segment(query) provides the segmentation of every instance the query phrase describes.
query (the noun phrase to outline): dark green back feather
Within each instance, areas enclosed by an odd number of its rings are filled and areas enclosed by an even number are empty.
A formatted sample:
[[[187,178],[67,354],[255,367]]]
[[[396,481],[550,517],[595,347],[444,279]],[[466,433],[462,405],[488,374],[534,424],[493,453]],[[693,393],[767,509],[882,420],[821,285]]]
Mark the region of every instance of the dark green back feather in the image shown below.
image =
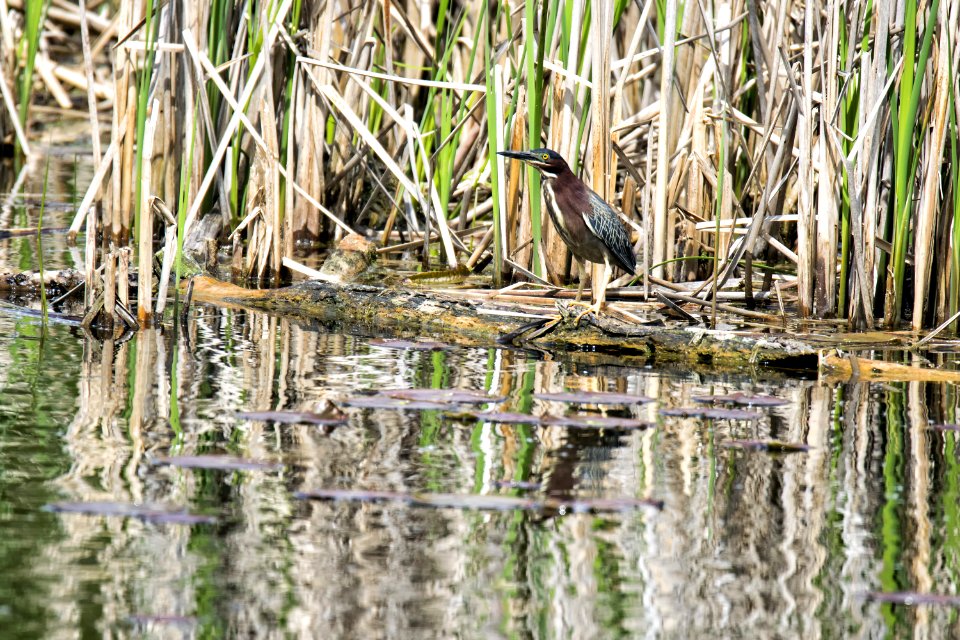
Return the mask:
[[[589,194],[591,211],[585,213],[585,217],[588,227],[593,234],[599,238],[609,250],[616,264],[621,268],[632,275],[636,274],[636,257],[627,231],[616,212],[597,194],[591,190]]]

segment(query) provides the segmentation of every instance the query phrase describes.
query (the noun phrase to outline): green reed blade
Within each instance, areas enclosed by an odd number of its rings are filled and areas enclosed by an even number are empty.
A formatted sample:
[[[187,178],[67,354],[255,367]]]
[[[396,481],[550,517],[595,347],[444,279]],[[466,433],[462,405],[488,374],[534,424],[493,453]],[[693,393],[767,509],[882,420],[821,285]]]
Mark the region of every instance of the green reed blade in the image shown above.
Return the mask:
[[[147,0],[145,30],[146,28],[146,46],[144,54],[145,62],[139,78],[137,110],[136,116],[135,197],[134,237],[139,238],[141,215],[141,209],[143,174],[143,154],[145,130],[149,92],[154,65],[155,43],[160,11],[155,11],[154,0]]]
[[[43,22],[49,0],[28,0],[25,5],[24,12],[23,39],[19,48],[18,55],[22,65],[22,69],[19,80],[20,88],[19,94],[18,117],[21,127],[26,131],[28,113],[31,101],[33,75]],[[19,140],[15,138],[16,155],[20,156]]]
[[[917,126],[917,116],[923,76],[929,58],[933,32],[937,17],[939,0],[932,0],[924,30],[923,39],[920,52],[916,59],[916,75],[913,66],[916,44],[917,0],[908,0],[906,4],[904,39],[904,56],[905,60],[899,95],[899,118],[895,152],[895,215],[892,266],[894,275],[893,290],[893,317],[888,320],[894,325],[899,319],[902,311],[903,291],[910,220],[912,209],[913,181],[909,177],[916,174],[910,170],[916,167],[917,158],[926,130]]]

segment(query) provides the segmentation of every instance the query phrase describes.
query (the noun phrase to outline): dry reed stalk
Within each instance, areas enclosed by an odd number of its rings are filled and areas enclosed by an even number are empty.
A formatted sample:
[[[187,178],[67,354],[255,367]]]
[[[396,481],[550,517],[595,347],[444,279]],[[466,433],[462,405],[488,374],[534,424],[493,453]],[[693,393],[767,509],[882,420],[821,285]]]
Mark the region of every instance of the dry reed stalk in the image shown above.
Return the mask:
[[[81,43],[84,63],[84,70],[87,87],[87,101],[91,130],[91,139],[94,161],[94,171],[99,168],[101,161],[101,146],[99,118],[95,93],[93,89],[94,81],[94,64],[90,49],[90,42],[85,0],[78,0],[80,16]]]
[[[814,141],[813,136],[813,82],[814,68],[812,47],[806,47],[803,52],[801,103],[798,118],[799,165],[798,169],[799,207],[799,217],[797,230],[798,258],[797,272],[798,276],[798,303],[800,315],[806,317],[813,313],[814,263],[816,256],[816,246],[814,242],[814,232],[816,225],[815,212],[813,206],[814,175],[812,170]],[[804,37],[811,43],[814,37],[814,9],[812,3],[806,3],[804,15]]]
[[[611,98],[610,91],[610,42],[614,9],[612,0],[591,0],[592,67],[591,71],[594,88],[591,94],[591,112],[589,153],[593,188],[605,201],[609,201],[614,190],[610,173],[611,164],[610,109]],[[593,264],[591,277],[594,299],[598,301],[601,292],[607,283],[602,281],[607,275],[604,265]]]
[[[206,79],[210,80],[217,87],[227,104],[256,144],[259,150],[275,170],[286,179],[288,185],[307,202],[347,233],[353,232],[350,227],[311,196],[309,192],[291,178],[291,174],[284,166],[279,163],[279,158],[272,155],[266,141],[246,115],[233,95],[221,79],[207,56],[198,49],[196,42],[190,30],[184,30],[183,35],[185,48],[194,61],[199,78],[202,71],[206,73]]]
[[[298,160],[295,164],[295,172],[292,177],[311,194],[321,194],[325,191],[326,179],[323,167],[325,150],[321,133],[325,119],[325,106],[317,94],[306,89],[303,70],[295,62],[294,71],[297,75],[297,84],[302,88],[297,95],[300,102],[296,123],[299,128],[290,147],[296,147]],[[311,243],[317,241],[321,235],[322,219],[315,209],[310,209],[302,197],[295,199],[295,212],[294,233]],[[329,26],[326,7],[312,32],[315,38]],[[318,69],[320,83],[327,83],[326,70]],[[325,38],[320,41],[325,44],[330,40]],[[327,7],[330,3],[323,3]]]
[[[7,0],[0,0],[0,56],[0,61],[4,70],[13,70],[15,67],[15,53],[16,41],[13,34],[13,29],[10,23],[10,15]],[[6,71],[0,74],[6,80]]]
[[[406,174],[394,160],[392,156],[382,145],[373,133],[367,128],[362,119],[343,98],[332,85],[317,85],[318,90],[341,115],[379,158],[412,198],[422,203],[423,198],[418,186],[408,178]],[[409,124],[401,115],[395,112],[397,123]],[[412,136],[408,136],[408,141],[412,141]]]
[[[718,284],[721,288],[730,276],[733,270],[744,254],[752,255],[753,249],[761,234],[768,207],[772,206],[778,184],[768,180],[761,194],[757,209],[752,217],[743,242],[735,249],[731,247],[732,256],[728,260],[728,265]],[[778,148],[770,168],[771,178],[779,175],[782,170],[798,117],[798,108],[793,104],[783,131],[783,139],[785,143]],[[724,193],[725,201],[732,202],[733,198],[733,193]]]
[[[844,158],[839,144],[833,131],[827,130],[831,142],[841,156],[845,172],[850,185],[850,214],[854,247],[852,294],[850,310],[848,314],[848,325],[853,326],[865,325],[869,329],[873,329],[873,320],[871,312],[871,302],[872,298],[869,294],[871,287],[864,266],[863,211],[860,196],[861,191],[858,174],[849,158]]]
[[[280,175],[278,170],[280,150],[278,135],[278,124],[275,117],[275,108],[271,91],[265,91],[260,102],[260,121],[262,134],[266,145],[267,162],[264,163],[264,178],[265,194],[264,205],[270,219],[269,250],[269,267],[274,280],[279,281],[281,262],[281,249],[283,242],[281,235],[283,228],[281,197],[279,185]],[[271,65],[266,65],[264,83],[268,87],[273,85]]]
[[[454,270],[459,264],[453,247],[453,243],[446,217],[446,212],[443,207],[432,176],[429,159],[426,152],[422,133],[414,120],[412,107],[408,104],[404,105],[405,111],[404,117],[411,127],[412,138],[416,141],[421,163],[425,173],[425,180],[429,194],[430,209],[427,215],[432,212],[436,221],[448,267]]]
[[[37,55],[35,63],[35,70],[44,83],[48,92],[62,109],[68,109],[72,108],[72,102],[70,96],[60,83],[53,71],[55,65],[50,60],[46,53],[43,41],[42,41],[40,50]]]
[[[155,312],[155,316],[161,318],[166,305],[166,301],[170,278],[177,250],[177,219],[162,200],[152,196],[150,205],[162,221],[164,229],[164,242],[160,276],[159,280]]]
[[[710,154],[708,143],[706,115],[704,109],[704,82],[699,82],[690,101],[690,111],[688,116],[691,124],[690,151],[687,160],[694,166],[687,174],[683,190],[684,208],[688,211],[705,214],[709,211],[704,192],[705,180],[699,162],[694,162],[694,158],[707,158]],[[700,254],[701,234],[696,231],[696,225],[691,219],[684,223],[684,232],[687,239],[686,246],[681,253],[685,256],[695,256]],[[695,280],[697,276],[698,264],[694,261],[683,262],[683,273],[682,280]],[[718,235],[716,239],[717,246],[716,250],[723,254],[723,237]],[[705,71],[712,69],[712,62],[704,66]],[[725,153],[718,155],[718,167],[720,157],[727,157]],[[719,168],[722,172],[724,167]]]
[[[104,318],[109,327],[113,326],[117,317],[116,301],[117,283],[117,255],[115,250],[111,249],[106,255],[104,259],[104,283],[103,304]]]
[[[84,252],[84,309],[90,309],[96,299],[98,290],[96,278],[97,260],[97,206],[89,208],[86,218],[86,226]]]
[[[114,92],[108,84],[96,81],[88,88],[88,82],[83,72],[76,69],[57,64],[50,63],[48,60],[43,61],[46,67],[45,71],[52,75],[52,80],[58,84],[61,82],[81,90],[85,91],[89,88],[93,91],[96,97],[105,100],[112,100],[114,97]],[[38,56],[38,62],[42,57]]]
[[[668,235],[669,213],[667,205],[667,190],[670,173],[669,132],[672,125],[670,104],[673,92],[675,27],[677,20],[677,0],[665,0],[666,7],[665,18],[665,36],[663,44],[663,56],[661,66],[660,95],[659,99],[661,107],[658,124],[658,150],[656,169],[656,186],[653,221],[652,274],[661,279],[665,272],[663,264],[668,255]]]
[[[574,156],[577,152],[573,145],[572,130],[575,124],[574,117],[574,100],[577,93],[572,81],[567,82],[559,76],[553,76],[553,90],[546,93],[553,96],[552,121],[560,115],[562,127],[551,126],[548,145],[559,153],[573,166]],[[566,265],[569,260],[569,252],[552,223],[546,223],[550,215],[544,210],[541,217],[542,222],[541,247],[540,254],[542,274],[553,284],[561,284],[566,274]],[[581,0],[574,0],[574,16],[576,25],[578,17],[577,4],[582,8]],[[575,58],[572,50],[571,57]]]
[[[27,136],[20,124],[17,109],[14,102],[12,92],[8,84],[4,73],[0,72],[0,92],[10,123],[13,128],[21,149],[25,157],[29,158],[32,154],[31,148],[29,144]]]
[[[79,0],[81,39],[85,73],[87,80],[87,95],[88,113],[91,129],[91,136],[94,165],[94,173],[101,175],[96,188],[99,192],[99,184],[104,175],[101,170],[109,165],[113,158],[104,163],[101,156],[99,118],[95,95],[93,89],[93,59],[91,53],[85,0]],[[84,307],[89,308],[93,305],[96,295],[95,277],[97,250],[97,225],[98,212],[96,207],[91,207],[86,217],[85,250],[85,288]],[[126,271],[119,277],[126,278]],[[123,285],[126,292],[126,281]],[[76,233],[72,227],[71,232]]]
[[[292,183],[296,174],[296,145],[292,135],[300,121],[300,88],[302,76],[295,65],[291,72],[295,75],[291,84],[292,94],[289,101],[288,124],[288,137],[286,149],[286,156],[283,160],[288,178],[284,183],[284,209],[283,226],[281,235],[283,241],[281,256],[289,256],[293,254],[294,246],[294,230],[301,225],[295,210],[295,191]]]
[[[152,325],[152,291],[153,229],[153,209],[150,205],[150,200],[152,193],[152,177],[150,171],[144,171],[143,176],[143,183],[141,193],[139,231],[137,254],[138,258],[138,319],[140,326],[145,328]],[[144,145],[143,158],[150,159],[153,155],[153,146],[159,114],[159,100],[154,99],[150,106],[150,115],[144,134]]]
[[[610,138],[612,146],[620,143],[620,133],[616,128],[624,122],[624,117],[626,81],[635,56],[640,45],[644,30],[640,28],[635,28],[623,60],[627,62],[619,70],[619,75],[612,96],[612,113],[610,121]],[[615,191],[617,167],[617,154],[611,157],[609,193]],[[643,8],[637,22],[641,26],[645,24],[654,5],[653,0],[648,0],[643,4]],[[612,70],[616,63],[611,63]]]
[[[878,232],[878,204],[880,200],[881,161],[880,152],[885,136],[879,124],[868,124],[866,128],[866,135],[863,142],[864,150],[858,158],[858,168],[861,182],[866,185],[863,228],[863,266],[867,281],[867,291],[863,293],[871,303],[865,310],[868,317],[873,315],[872,303],[878,278],[875,272],[876,256],[876,240]],[[875,18],[874,47],[872,51],[865,53],[861,75],[864,79],[864,102],[868,105],[875,104],[879,107],[885,104],[885,92],[879,89],[884,84],[886,72],[886,53],[890,20],[890,2],[886,0],[878,0]]]
[[[111,218],[110,235],[117,244],[123,244],[131,225],[133,206],[134,181],[136,173],[134,165],[134,155],[136,140],[136,119],[137,89],[131,78],[135,60],[126,49],[118,48],[113,59],[115,106],[113,112],[112,132],[111,139],[117,142],[119,153],[111,175],[113,193],[112,204],[107,210]],[[128,33],[139,18],[140,3],[129,2],[120,4],[118,28],[121,33]]]
[[[198,188],[192,203],[187,213],[183,229],[186,234],[196,219],[207,192],[218,173],[220,163],[223,159],[236,131],[241,119],[242,111],[236,110],[230,118],[228,123],[221,135],[220,141],[210,160],[207,170]],[[237,100],[237,104],[249,104],[252,96],[259,83],[260,77],[269,58],[268,52],[271,50],[279,32],[281,23],[285,20],[292,4],[292,0],[283,0],[273,18],[273,22],[264,23],[263,51],[262,55],[258,56],[246,79],[246,84],[240,96]]]
[[[505,254],[523,266],[528,267],[532,248],[526,248],[527,244],[532,242],[532,233],[530,217],[530,197],[520,198],[521,176],[525,173],[522,163],[517,160],[510,160],[510,176],[506,189],[507,208],[505,212],[507,230]],[[518,89],[517,107],[512,128],[511,139],[508,149],[523,149],[527,143],[527,119],[528,115],[526,86],[521,85]]]
[[[86,218],[87,212],[93,207],[104,178],[118,155],[118,142],[122,143],[125,130],[109,144],[102,162],[95,172],[87,189],[68,232],[69,242],[74,242]]]
[[[820,73],[821,99],[818,112],[820,135],[816,143],[814,152],[819,159],[820,170],[817,177],[817,204],[815,234],[816,249],[815,258],[814,311],[818,317],[833,317],[836,313],[837,298],[838,236],[839,229],[840,183],[836,150],[827,140],[826,129],[835,126],[833,121],[838,108],[837,85],[835,81],[838,72],[837,63],[839,59],[839,23],[841,19],[839,3],[834,2],[828,8],[826,25],[820,39]]]
[[[117,281],[117,301],[126,311],[129,316],[130,303],[129,296],[129,279],[130,273],[129,268],[133,250],[128,247],[124,247],[117,250],[118,256]],[[125,322],[129,326],[136,326],[136,323]]]
[[[504,126],[505,120],[503,112],[504,78],[505,70],[502,65],[497,64],[493,68],[496,111],[494,115],[495,128],[495,149],[504,149]],[[501,212],[499,219],[500,229],[499,228],[500,238],[504,240],[508,237],[506,223],[506,189],[500,188],[498,194],[499,200],[496,204]],[[497,155],[494,170],[497,171],[498,185],[506,185],[505,172],[505,162],[502,156]],[[494,256],[494,260],[503,265],[507,265],[507,258],[506,243],[502,241],[499,248],[502,253]],[[498,288],[501,284],[495,276],[493,285]]]
[[[928,305],[931,267],[933,259],[933,235],[937,212],[940,208],[940,171],[947,133],[948,110],[951,80],[948,68],[950,50],[947,44],[946,30],[941,30],[937,55],[937,65],[933,82],[933,127],[926,140],[925,160],[926,170],[922,178],[922,185],[918,207],[915,236],[914,279],[914,291],[912,327],[915,331],[928,325],[925,321],[925,310]],[[945,21],[947,8],[946,3],[939,5]]]
[[[655,137],[653,124],[649,123],[645,159],[645,174],[647,178],[643,188],[642,205],[642,221],[643,225],[642,244],[642,255],[644,290],[645,295],[650,295],[650,277],[652,262],[653,236],[653,215],[652,204],[654,199],[653,192],[653,183],[651,179],[653,170],[653,148]]]

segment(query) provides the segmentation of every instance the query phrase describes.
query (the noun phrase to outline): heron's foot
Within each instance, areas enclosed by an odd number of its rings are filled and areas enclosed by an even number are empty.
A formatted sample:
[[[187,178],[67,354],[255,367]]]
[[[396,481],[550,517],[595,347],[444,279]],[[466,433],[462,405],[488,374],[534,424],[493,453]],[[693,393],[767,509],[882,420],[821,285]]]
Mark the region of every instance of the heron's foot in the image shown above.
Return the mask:
[[[564,315],[558,313],[557,315],[537,320],[533,322],[526,324],[514,331],[498,338],[498,342],[505,344],[513,344],[527,341],[531,341],[543,336],[550,332],[564,320]]]
[[[582,307],[585,309],[575,317],[574,324],[578,327],[583,317],[592,313],[599,316],[602,304],[598,302],[591,304],[580,301],[572,301],[574,302],[565,303],[562,308],[558,302],[558,308],[562,316],[568,316],[571,307]]]

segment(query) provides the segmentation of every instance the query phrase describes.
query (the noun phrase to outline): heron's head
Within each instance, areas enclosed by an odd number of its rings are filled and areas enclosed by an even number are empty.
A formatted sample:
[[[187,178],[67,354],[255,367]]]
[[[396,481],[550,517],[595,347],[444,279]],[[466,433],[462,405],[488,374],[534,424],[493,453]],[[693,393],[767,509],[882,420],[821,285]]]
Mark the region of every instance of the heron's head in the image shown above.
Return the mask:
[[[540,171],[543,176],[550,178],[555,178],[568,167],[564,159],[556,152],[550,149],[544,148],[540,148],[527,151],[500,151],[499,155],[506,157],[520,160],[534,167]]]

